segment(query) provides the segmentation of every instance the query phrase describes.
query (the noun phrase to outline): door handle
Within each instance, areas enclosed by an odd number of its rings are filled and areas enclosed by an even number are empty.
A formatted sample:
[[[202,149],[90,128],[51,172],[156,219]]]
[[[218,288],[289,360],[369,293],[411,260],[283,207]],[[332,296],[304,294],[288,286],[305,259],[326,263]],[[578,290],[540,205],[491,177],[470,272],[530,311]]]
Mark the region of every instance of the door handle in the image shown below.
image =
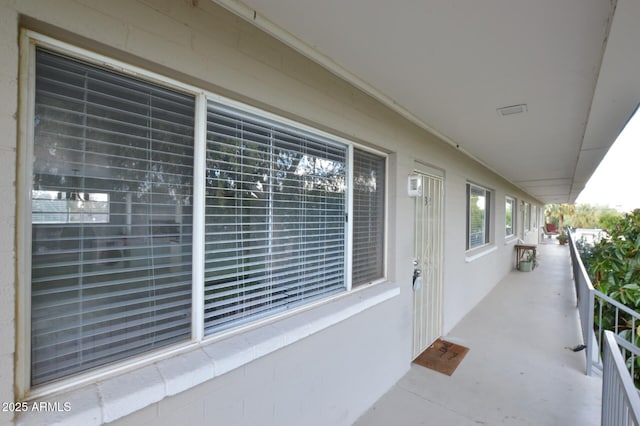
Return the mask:
[[[417,268],[415,270],[414,268],[413,279],[413,289],[416,290],[420,289],[422,285],[422,273],[421,269]]]

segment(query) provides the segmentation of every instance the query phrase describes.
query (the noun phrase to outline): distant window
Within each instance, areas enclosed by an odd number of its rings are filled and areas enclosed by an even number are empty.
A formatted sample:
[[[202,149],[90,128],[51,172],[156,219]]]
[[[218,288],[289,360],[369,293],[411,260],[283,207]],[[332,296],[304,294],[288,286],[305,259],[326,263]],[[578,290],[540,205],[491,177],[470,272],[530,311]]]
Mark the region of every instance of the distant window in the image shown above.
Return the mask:
[[[516,204],[514,199],[510,197],[506,197],[505,206],[505,236],[508,237],[513,236],[515,232],[515,208]]]
[[[537,227],[538,225],[537,215],[538,216],[537,210],[537,206],[533,205],[532,204],[531,221],[532,222],[531,227],[532,229]]]
[[[488,189],[472,184],[467,184],[467,251],[484,245],[490,243],[490,215],[491,193]]]
[[[523,216],[524,227],[525,231],[529,231],[531,228],[531,205],[525,201],[523,211],[524,218]]]

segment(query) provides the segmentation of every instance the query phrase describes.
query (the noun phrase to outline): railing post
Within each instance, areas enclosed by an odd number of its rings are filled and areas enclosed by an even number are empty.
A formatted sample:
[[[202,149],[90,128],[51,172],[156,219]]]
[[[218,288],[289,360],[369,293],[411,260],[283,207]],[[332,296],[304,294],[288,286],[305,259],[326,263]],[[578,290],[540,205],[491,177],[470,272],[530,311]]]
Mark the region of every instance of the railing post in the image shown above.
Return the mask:
[[[618,345],[625,341],[618,341],[617,337],[613,332],[606,330],[603,337],[603,370],[601,426],[637,425],[640,417],[640,397],[626,366]]]
[[[586,324],[590,324],[587,330],[583,324],[583,337],[585,346],[586,364],[586,375],[591,376],[592,372],[595,341],[593,327],[594,322],[595,300],[595,289],[588,289],[588,311]]]

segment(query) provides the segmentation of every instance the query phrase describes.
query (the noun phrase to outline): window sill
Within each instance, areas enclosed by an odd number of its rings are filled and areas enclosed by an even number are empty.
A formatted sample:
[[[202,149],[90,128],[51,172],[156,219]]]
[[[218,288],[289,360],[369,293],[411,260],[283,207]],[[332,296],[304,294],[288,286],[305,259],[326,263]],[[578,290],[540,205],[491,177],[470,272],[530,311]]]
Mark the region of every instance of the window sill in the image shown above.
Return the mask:
[[[32,425],[46,423],[97,425],[116,420],[148,406],[238,368],[272,352],[297,342],[307,337],[399,295],[400,289],[391,283],[381,283],[350,292],[344,296],[291,316],[218,341],[202,344],[187,352],[78,389],[52,395],[28,403],[30,407],[34,404],[48,403],[60,410],[41,412],[34,410],[22,413],[16,420],[16,425]]]
[[[465,262],[468,263],[472,262],[489,254],[497,250],[497,246],[493,245],[491,246],[487,246],[479,248],[467,253],[465,257]]]

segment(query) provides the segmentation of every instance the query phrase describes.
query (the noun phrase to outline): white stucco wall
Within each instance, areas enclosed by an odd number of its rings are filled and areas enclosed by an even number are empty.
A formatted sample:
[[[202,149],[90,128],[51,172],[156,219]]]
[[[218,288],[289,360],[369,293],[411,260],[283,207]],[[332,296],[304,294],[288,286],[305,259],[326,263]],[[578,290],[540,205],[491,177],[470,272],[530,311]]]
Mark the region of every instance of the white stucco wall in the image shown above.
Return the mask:
[[[413,200],[406,195],[407,178],[417,160],[443,170],[445,178],[444,334],[475,306],[514,265],[513,241],[504,242],[504,195],[535,203],[512,185],[349,85],[250,25],[207,0],[108,0],[24,0],[16,1],[0,0],[0,91],[3,101],[0,106],[0,193],[5,201],[0,205],[0,339],[0,401],[14,401],[15,291],[17,284],[15,265],[15,224],[17,124],[15,116],[18,106],[18,34],[20,25],[61,40],[254,105],[389,152],[389,191],[388,276],[390,285],[399,288],[401,294],[301,340],[173,396],[167,397],[115,422],[119,424],[202,424],[206,421],[221,424],[350,424],[407,370],[411,361],[412,303]],[[485,255],[470,259],[465,250],[466,183],[470,181],[494,190],[493,244]],[[8,413],[0,413],[2,424],[11,422]],[[32,413],[26,423],[43,420]]]
[[[18,47],[16,43],[16,13],[8,6],[0,3],[0,57],[8,59],[0,61],[0,91],[3,100],[0,104],[0,161],[0,196],[3,201],[0,205],[0,275],[0,401],[14,402],[13,375],[15,336],[15,205],[16,149],[17,129],[16,123],[17,93]],[[10,421],[11,413],[0,412],[0,425]]]

